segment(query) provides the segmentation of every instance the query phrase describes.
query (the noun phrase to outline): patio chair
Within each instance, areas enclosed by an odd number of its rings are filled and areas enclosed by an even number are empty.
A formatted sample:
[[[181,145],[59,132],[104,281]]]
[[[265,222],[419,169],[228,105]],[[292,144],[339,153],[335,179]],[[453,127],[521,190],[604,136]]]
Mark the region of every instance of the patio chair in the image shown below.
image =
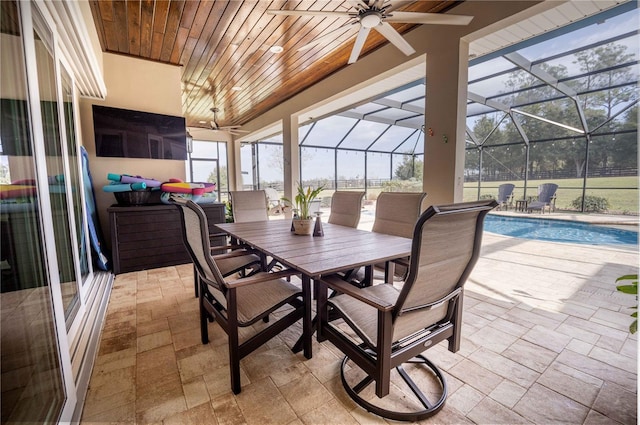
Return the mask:
[[[359,222],[362,208],[362,201],[366,192],[354,191],[335,191],[331,200],[330,215],[328,219],[328,223],[357,228]]]
[[[253,190],[251,191],[231,191],[230,193],[232,208],[234,222],[247,222],[264,221],[268,220],[268,213],[267,196],[265,190]]]
[[[376,203],[375,216],[372,231],[378,233],[386,234],[408,238],[412,237],[416,222],[422,211],[422,204],[427,194],[422,192],[381,192],[378,197]],[[395,279],[404,280],[408,271],[407,265],[409,259],[405,258],[388,264],[376,264],[374,267],[374,274],[373,278],[379,280],[385,277],[380,274],[392,266]],[[364,280],[364,272],[360,268],[350,282],[360,285]],[[350,275],[344,276],[348,279]]]
[[[529,202],[527,205],[527,211],[530,212],[534,210],[540,210],[542,214],[546,208],[550,211],[555,210],[555,206],[556,192],[559,185],[552,183],[545,183],[538,186],[538,195],[537,200]]]
[[[210,249],[206,216],[198,205],[191,201],[180,200],[175,202],[180,212],[183,237],[185,245],[195,265],[200,286],[199,296],[201,339],[203,344],[208,344],[208,321],[217,321],[221,329],[228,335],[229,363],[232,390],[235,395],[241,392],[240,369],[240,360],[302,318],[305,329],[309,328],[311,317],[310,295],[303,296],[302,290],[284,279],[296,275],[296,271],[288,270],[271,273],[262,272],[250,277],[235,279],[224,278],[221,272],[218,259],[209,255]],[[257,322],[266,318],[274,311],[287,304],[293,307],[283,312],[283,316],[268,325],[251,326]]]
[[[516,184],[506,183],[500,185],[498,189],[498,196],[497,200],[498,204],[498,208],[502,210],[503,206],[506,211],[511,204],[512,206],[513,192]]]
[[[227,277],[237,273],[243,276],[250,276],[260,271],[264,262],[259,255],[248,249],[239,245],[219,245],[211,246],[209,252],[217,262],[220,271],[223,277]],[[194,289],[195,297],[199,297],[199,286],[196,267],[194,263]],[[168,200],[179,208],[181,203],[185,202],[183,198],[179,197],[172,197]]]
[[[232,210],[234,222],[239,223],[246,222],[269,221],[269,210],[267,200],[267,192],[264,190],[252,190],[250,191],[233,191],[229,192],[232,204]],[[262,254],[260,254],[263,258],[262,270],[271,270],[275,267],[282,269],[275,259],[268,259]],[[232,238],[231,241],[233,245],[238,242]]]
[[[264,190],[267,198],[268,210],[268,215],[273,216],[285,214],[290,208],[282,202],[280,194],[273,188],[265,188]]]
[[[460,348],[463,293],[463,287],[478,258],[481,244],[484,216],[498,204],[495,200],[481,201],[430,207],[420,215],[414,228],[409,274],[401,289],[389,284],[359,288],[349,284],[336,275],[323,276],[319,283],[318,302],[319,340],[327,339],[345,354],[341,367],[342,383],[348,395],[358,404],[370,412],[389,419],[417,422],[438,412],[444,405],[447,395],[447,386],[445,378],[438,368],[423,356],[422,352],[447,339],[449,351],[456,352]],[[403,388],[400,379],[394,379],[393,391],[402,390],[392,398],[402,400],[402,404],[380,400],[390,394],[391,372],[394,368],[409,388]],[[376,398],[368,390],[364,396],[359,394],[374,381]],[[341,294],[327,299],[328,287]],[[390,410],[389,405],[406,407],[398,410]],[[329,321],[329,316],[344,319]]]
[[[416,222],[422,211],[422,204],[427,195],[425,192],[382,192],[378,197],[376,204],[376,208],[374,222],[372,230],[374,232],[410,238],[412,237]],[[407,266],[409,258],[396,261],[392,265],[394,268],[394,276],[402,281],[406,276],[408,270]],[[385,270],[389,267],[382,265],[376,265],[375,268]]]

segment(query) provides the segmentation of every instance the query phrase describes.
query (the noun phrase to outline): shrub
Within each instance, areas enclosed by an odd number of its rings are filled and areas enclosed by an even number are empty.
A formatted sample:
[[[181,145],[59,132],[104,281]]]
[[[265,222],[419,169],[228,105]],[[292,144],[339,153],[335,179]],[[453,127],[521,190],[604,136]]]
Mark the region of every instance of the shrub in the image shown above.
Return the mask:
[[[422,191],[422,180],[418,180],[414,178],[407,180],[401,180],[397,179],[381,183],[382,185],[383,191],[396,192],[401,192]]]
[[[608,199],[601,197],[588,195],[585,197],[584,208],[584,212],[602,212],[606,211],[610,207]],[[572,207],[576,209],[582,209],[582,195],[572,201]]]
[[[624,281],[631,281],[630,284],[620,285],[616,287],[617,291],[627,294],[631,294],[636,296],[636,305],[630,308],[637,309],[638,281],[638,274],[634,275],[627,275],[619,277],[615,282],[618,283]],[[637,330],[637,310],[631,314],[631,317],[636,319],[630,324],[629,329],[630,333],[634,334]]]

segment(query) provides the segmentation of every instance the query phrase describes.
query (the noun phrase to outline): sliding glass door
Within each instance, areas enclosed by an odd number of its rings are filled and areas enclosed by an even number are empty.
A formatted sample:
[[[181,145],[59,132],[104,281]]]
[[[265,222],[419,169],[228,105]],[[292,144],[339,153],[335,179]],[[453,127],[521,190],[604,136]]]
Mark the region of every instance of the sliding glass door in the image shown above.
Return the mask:
[[[60,416],[66,396],[59,352],[51,283],[48,276],[43,240],[43,223],[40,196],[52,196],[46,184],[38,180],[34,131],[41,131],[31,127],[34,109],[42,105],[29,103],[29,98],[23,46],[25,35],[21,24],[17,1],[2,1],[0,5],[1,50],[0,71],[2,75],[0,88],[2,151],[0,155],[2,196],[0,200],[1,258],[1,287],[0,298],[2,359],[1,364],[1,423],[29,422],[34,423],[55,422]],[[52,105],[43,103],[42,108],[49,110]]]

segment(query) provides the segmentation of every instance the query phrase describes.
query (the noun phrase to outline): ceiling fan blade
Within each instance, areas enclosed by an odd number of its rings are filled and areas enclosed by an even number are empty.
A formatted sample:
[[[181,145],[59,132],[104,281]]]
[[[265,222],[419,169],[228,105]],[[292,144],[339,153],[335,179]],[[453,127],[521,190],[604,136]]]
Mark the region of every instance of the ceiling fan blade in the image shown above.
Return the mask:
[[[438,13],[430,13],[408,12],[397,11],[392,13],[392,16],[388,16],[383,19],[387,22],[409,23],[422,24],[431,24],[454,25],[468,25],[474,16],[442,14]]]
[[[348,61],[348,65],[356,62],[365,43],[367,38],[370,31],[370,28],[361,27],[356,38],[355,43]]]
[[[362,0],[347,0],[348,3],[352,5],[351,6],[357,9],[366,9],[369,7],[367,3],[366,3]]]
[[[351,18],[349,12],[343,11],[324,11],[302,10],[267,10],[265,13],[275,15],[303,16],[318,16],[340,18]]]
[[[385,2],[385,13],[389,13],[398,8],[402,6],[410,4],[414,2],[413,0],[390,0]]]
[[[406,55],[408,56],[416,52],[411,45],[389,24],[383,21],[381,24],[373,28],[380,33],[395,46],[400,50]]]
[[[305,45],[296,50],[300,51],[304,51],[309,49],[317,44],[321,43],[327,40],[333,41],[334,38],[337,37],[347,30],[351,28],[356,21],[352,22],[349,22],[325,34],[314,39]]]

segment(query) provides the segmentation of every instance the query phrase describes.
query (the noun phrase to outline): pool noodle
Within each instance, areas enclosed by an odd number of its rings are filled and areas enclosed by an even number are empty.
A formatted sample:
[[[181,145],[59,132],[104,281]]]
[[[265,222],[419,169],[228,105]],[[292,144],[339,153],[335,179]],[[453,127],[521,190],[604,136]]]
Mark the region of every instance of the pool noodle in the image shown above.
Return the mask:
[[[153,179],[144,178],[139,176],[134,176],[123,174],[108,173],[107,178],[112,181],[123,183],[145,183],[147,187],[161,187],[161,182],[157,180]]]
[[[105,185],[102,189],[106,192],[121,192],[137,190],[143,190],[147,188],[146,184],[143,181],[138,183],[120,184],[115,184]]]

